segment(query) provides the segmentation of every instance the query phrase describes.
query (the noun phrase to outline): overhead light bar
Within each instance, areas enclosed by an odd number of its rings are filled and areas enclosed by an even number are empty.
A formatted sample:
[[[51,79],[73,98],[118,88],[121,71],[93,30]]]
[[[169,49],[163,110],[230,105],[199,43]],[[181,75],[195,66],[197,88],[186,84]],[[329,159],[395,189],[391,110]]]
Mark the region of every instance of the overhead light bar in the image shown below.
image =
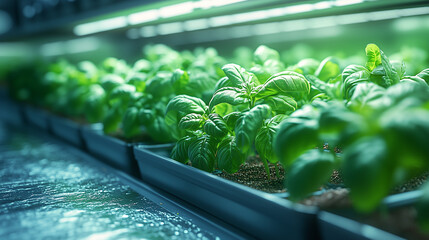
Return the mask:
[[[344,6],[357,4],[362,3],[365,1],[363,0],[336,0],[334,3],[335,6]]]
[[[182,22],[171,22],[173,23],[169,23],[161,24],[157,26],[158,34],[161,35],[165,35],[177,33],[182,32],[184,31]]]
[[[245,1],[247,0],[200,0],[198,1],[189,1],[168,6],[162,7],[159,9],[155,9],[147,10],[136,13],[131,14],[127,16],[122,16],[98,21],[77,25],[73,30],[76,35],[80,36],[87,35],[100,32],[112,30],[125,27],[129,25],[134,25],[152,22],[161,19],[165,19],[177,16],[184,15],[191,13],[196,9],[206,9],[214,7],[218,7],[232,4]]]
[[[209,0],[201,0],[199,1],[189,1],[160,8],[158,11],[158,9],[148,10],[136,13],[130,14],[128,17],[128,21],[130,25],[135,25],[144,23],[148,23],[156,20],[164,18],[168,18],[191,13],[196,9],[208,9],[214,7],[219,7],[228,5],[240,2],[247,1],[245,0],[215,0],[217,1]]]
[[[194,3],[192,2],[183,2],[185,3],[181,3],[164,7],[160,8],[159,11],[161,18],[168,18],[176,16],[188,14],[194,11]]]
[[[318,10],[330,8],[334,6],[343,6],[361,3],[365,0],[338,0],[333,2],[329,1],[323,1],[311,4],[301,4],[290,6],[270,9],[250,12],[242,13],[220,16],[213,17],[209,19],[210,25],[212,27],[217,27],[230,25],[252,21],[262,20],[277,17],[296,14],[301,13],[309,12],[314,10]]]
[[[218,7],[228,5],[235,3],[242,2],[246,0],[199,0],[201,1],[194,2],[194,8],[208,9],[214,7]]]
[[[73,30],[76,35],[81,36],[95,33],[100,32],[117,29],[120,28],[127,26],[127,18],[123,16],[119,17],[117,17],[98,21],[77,25]]]
[[[184,22],[184,30],[187,31],[192,31],[209,28],[209,24],[208,19],[204,19],[206,18],[202,19],[190,20]]]
[[[157,31],[155,26],[145,26],[140,29],[140,33],[141,37],[153,37],[158,35]]]
[[[280,22],[275,22],[238,26],[226,28],[218,28],[211,30],[205,30],[215,34],[210,34],[209,39],[214,37],[223,39],[234,38],[238,38],[248,36],[264,35],[285,32],[301,31],[311,29],[316,29],[332,27],[339,25],[346,25],[359,23],[392,19],[403,17],[423,15],[429,14],[429,7],[414,8],[390,10],[378,11],[362,13],[345,14],[341,15],[302,19],[294,20],[288,20]],[[187,31],[206,29],[216,26],[221,26],[225,25],[230,21],[229,25],[236,23],[231,15],[212,18],[197,19],[183,22],[175,22],[178,24],[169,23],[169,28],[175,28],[175,30],[165,31],[166,25],[150,26],[146,26],[140,29],[143,30],[149,28],[153,29],[152,34],[141,34],[142,37],[153,37],[159,35],[163,35]],[[251,17],[245,17],[249,21],[254,21],[252,20],[266,15],[257,13]],[[213,36],[218,34],[225,35],[221,37]],[[156,33],[156,29],[163,32],[161,33]],[[202,35],[208,35],[206,33]]]
[[[154,21],[159,19],[160,17],[159,11],[155,9],[153,10],[149,10],[137,13],[131,14],[128,16],[128,20],[129,24],[133,25],[142,23]]]
[[[0,43],[0,58],[3,57],[17,57],[33,55],[33,49],[30,45],[23,42],[2,42],[4,43]]]
[[[60,55],[80,53],[93,51],[98,49],[100,44],[99,43],[99,39],[95,37],[85,37],[83,38],[76,39],[65,41],[61,41],[43,44],[40,48],[41,54],[45,56],[56,56]]]

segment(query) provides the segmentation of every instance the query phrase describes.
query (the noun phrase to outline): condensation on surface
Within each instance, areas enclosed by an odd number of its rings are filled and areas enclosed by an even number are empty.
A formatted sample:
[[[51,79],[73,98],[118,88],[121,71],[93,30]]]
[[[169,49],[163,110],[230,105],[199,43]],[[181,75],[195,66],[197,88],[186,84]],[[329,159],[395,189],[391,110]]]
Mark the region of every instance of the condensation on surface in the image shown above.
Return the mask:
[[[12,131],[0,123],[0,239],[99,239],[220,239],[213,234],[201,229],[190,221],[170,212],[135,192],[113,175],[98,169],[66,151],[60,144],[44,141],[32,134]]]

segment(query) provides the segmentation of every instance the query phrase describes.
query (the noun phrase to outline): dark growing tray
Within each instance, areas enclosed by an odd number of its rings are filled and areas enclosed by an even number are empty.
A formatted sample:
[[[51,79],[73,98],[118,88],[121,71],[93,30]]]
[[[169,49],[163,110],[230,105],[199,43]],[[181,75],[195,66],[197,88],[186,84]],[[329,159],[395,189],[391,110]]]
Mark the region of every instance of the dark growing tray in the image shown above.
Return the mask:
[[[30,106],[25,104],[24,109],[24,115],[25,119],[28,123],[41,129],[49,132],[50,131],[49,127],[49,123],[48,119],[50,114],[45,111],[41,109]]]
[[[378,239],[382,240],[386,239],[393,240],[401,240],[405,239],[389,233],[369,225],[358,222],[354,220],[331,213],[325,211],[321,211],[318,215],[319,223],[319,227],[322,239],[331,240],[367,240]]]
[[[323,239],[354,239],[358,240],[375,239],[387,239],[398,240],[403,238],[369,225],[351,219],[331,212],[321,211],[318,218],[322,236]],[[422,195],[421,189],[408,192],[395,194],[384,198],[382,205],[385,210],[391,210],[408,206],[415,204]],[[346,214],[352,216],[357,214],[353,212]]]
[[[104,134],[101,129],[101,125],[90,125],[82,128],[82,135],[85,145],[90,153],[98,157],[103,161],[108,164],[125,172],[135,177],[139,177],[140,175],[137,163],[134,157],[133,150],[133,144],[124,141]]]
[[[85,144],[84,143],[81,131],[81,125],[68,119],[52,115],[49,118],[50,127],[53,134],[58,137],[75,146],[85,150],[86,148]]]
[[[0,86],[0,101],[5,99],[9,99],[9,94],[7,88],[3,86]]]
[[[22,105],[10,100],[6,98],[2,99],[0,99],[0,119],[10,124],[20,126],[24,124],[24,118],[23,107]]]
[[[317,220],[317,208],[299,205],[273,195],[259,191],[228,181],[216,176],[180,163],[161,155],[165,151],[154,146],[135,146],[134,153],[139,165],[141,176],[143,180],[168,192],[188,202],[259,239],[319,239]]]

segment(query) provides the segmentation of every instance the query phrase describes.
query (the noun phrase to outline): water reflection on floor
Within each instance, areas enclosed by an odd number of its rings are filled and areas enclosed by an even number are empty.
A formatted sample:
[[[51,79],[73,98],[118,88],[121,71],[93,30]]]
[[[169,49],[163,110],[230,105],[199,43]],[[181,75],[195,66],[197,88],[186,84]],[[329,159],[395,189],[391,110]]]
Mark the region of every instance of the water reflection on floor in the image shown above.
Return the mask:
[[[213,234],[205,231],[189,221],[166,210],[135,192],[114,176],[104,173],[70,153],[60,145],[53,142],[48,142],[30,134],[11,129],[0,122],[0,239],[99,239],[219,239]]]

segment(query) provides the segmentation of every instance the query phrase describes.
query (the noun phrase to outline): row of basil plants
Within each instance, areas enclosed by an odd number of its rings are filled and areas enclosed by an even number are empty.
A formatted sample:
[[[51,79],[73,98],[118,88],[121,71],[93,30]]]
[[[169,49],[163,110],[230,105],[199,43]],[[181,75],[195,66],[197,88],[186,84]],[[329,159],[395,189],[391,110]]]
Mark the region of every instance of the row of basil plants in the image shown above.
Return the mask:
[[[31,69],[36,73],[31,80],[20,70],[10,77],[9,85],[13,96],[18,99],[29,101],[57,113],[71,117],[84,117],[88,123],[102,122],[105,134],[120,133],[128,140],[145,132],[155,143],[176,142],[171,158],[208,172],[219,170],[235,173],[249,156],[257,154],[268,172],[268,163],[282,165],[286,171],[285,186],[292,200],[301,200],[328,181],[334,170],[340,170],[345,184],[350,190],[350,196],[355,208],[363,212],[370,212],[376,208],[393,187],[429,170],[429,85],[429,69],[425,69],[414,76],[406,76],[405,63],[391,60],[374,44],[368,44],[365,49],[366,65],[349,65],[343,69],[335,58],[329,57],[320,62],[314,59],[303,59],[295,65],[287,67],[281,62],[278,52],[265,46],[258,47],[253,55],[253,64],[248,70],[234,63],[229,63],[212,48],[180,53],[163,45],[148,46],[144,48],[145,58],[139,60],[130,67],[125,61],[112,58],[106,59],[99,67],[86,60],[75,65],[60,60],[47,68]],[[429,183],[423,186],[424,193],[418,205],[419,220],[423,227],[429,230]],[[336,154],[336,149],[341,149],[341,154]]]

